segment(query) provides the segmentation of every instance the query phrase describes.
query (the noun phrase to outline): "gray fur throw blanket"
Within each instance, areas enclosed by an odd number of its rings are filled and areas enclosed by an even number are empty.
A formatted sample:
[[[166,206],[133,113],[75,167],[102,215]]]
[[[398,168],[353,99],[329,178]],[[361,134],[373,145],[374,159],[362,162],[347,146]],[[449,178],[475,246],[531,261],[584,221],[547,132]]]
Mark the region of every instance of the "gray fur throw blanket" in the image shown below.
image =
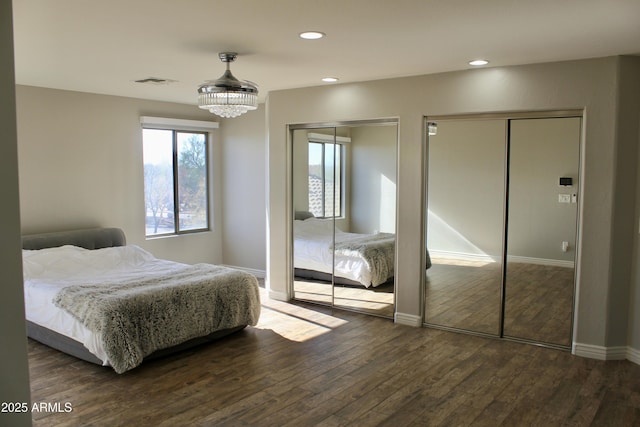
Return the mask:
[[[86,285],[72,285],[61,290],[54,299],[54,304],[68,312],[84,324],[87,328],[101,337],[111,365],[117,373],[122,373],[139,365],[145,357],[157,350],[174,346],[193,338],[204,336],[219,330],[257,324],[260,313],[260,299],[257,279],[253,275],[239,270],[207,264],[196,264],[169,276],[157,277],[142,280]]]
[[[379,233],[372,235],[368,235],[355,239],[335,243],[335,250],[336,254],[361,258],[368,268],[371,273],[371,286],[377,286],[387,281],[394,273],[395,241],[395,235],[390,233]]]

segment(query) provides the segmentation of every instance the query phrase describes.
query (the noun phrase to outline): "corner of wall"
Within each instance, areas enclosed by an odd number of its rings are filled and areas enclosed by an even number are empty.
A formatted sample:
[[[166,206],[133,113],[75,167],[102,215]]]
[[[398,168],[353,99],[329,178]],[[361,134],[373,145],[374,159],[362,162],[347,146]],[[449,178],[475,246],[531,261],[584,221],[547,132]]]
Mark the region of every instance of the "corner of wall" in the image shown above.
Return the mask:
[[[628,359],[634,361],[629,357],[630,353],[630,348],[625,346],[606,347],[594,345],[578,343],[574,343],[573,354],[577,356],[582,357],[605,361],[608,360],[623,360]]]
[[[0,400],[4,403],[0,415],[0,425],[31,426],[32,422],[30,411],[6,411],[4,404],[11,402],[30,402],[28,354],[25,319],[20,232],[20,216],[15,86],[13,38],[12,2],[0,2],[0,57],[2,64],[0,68],[0,152],[0,188],[3,200],[3,208],[0,212],[0,231],[2,238],[0,245],[0,267],[3,272],[2,280],[3,284],[0,294],[0,335],[2,339],[2,349],[0,353]]]
[[[285,292],[276,291],[270,289],[268,293],[270,299],[273,299],[279,301],[287,302],[290,300]]]
[[[640,365],[640,350],[631,347],[627,347],[626,358],[627,359],[632,362],[636,364]]]
[[[414,315],[405,313],[401,313],[395,312],[394,319],[395,323],[408,326],[417,327],[421,327],[422,323],[422,317]]]

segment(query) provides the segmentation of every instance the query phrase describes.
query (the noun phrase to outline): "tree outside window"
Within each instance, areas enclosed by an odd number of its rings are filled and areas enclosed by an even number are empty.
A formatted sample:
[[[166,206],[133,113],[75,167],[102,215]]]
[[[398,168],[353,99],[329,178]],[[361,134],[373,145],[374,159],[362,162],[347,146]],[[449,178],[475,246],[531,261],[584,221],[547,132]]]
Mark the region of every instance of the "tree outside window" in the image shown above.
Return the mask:
[[[209,230],[208,175],[208,163],[207,134],[200,132],[187,132],[164,129],[143,129],[144,185],[145,190],[146,236],[152,236]]]

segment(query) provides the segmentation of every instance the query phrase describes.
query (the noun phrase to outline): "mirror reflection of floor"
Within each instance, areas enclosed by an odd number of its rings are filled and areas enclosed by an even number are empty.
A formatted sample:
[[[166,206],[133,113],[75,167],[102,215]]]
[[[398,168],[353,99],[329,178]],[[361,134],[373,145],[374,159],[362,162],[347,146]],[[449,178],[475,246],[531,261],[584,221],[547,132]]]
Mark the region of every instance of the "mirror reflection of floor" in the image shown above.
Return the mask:
[[[501,271],[501,264],[496,262],[470,261],[442,258],[431,255],[432,266],[427,270],[426,289],[425,295],[426,303],[425,307],[427,323],[495,335],[499,334],[499,318]]]
[[[507,269],[507,282],[504,335],[513,337],[570,347],[571,315],[572,317],[574,272],[574,268],[510,262]],[[495,335],[499,335],[499,327],[501,264],[497,262],[465,261],[444,258],[432,257],[433,266],[427,272],[426,293],[426,315],[427,323]]]
[[[308,279],[296,277],[294,280],[294,299],[306,301],[326,305],[331,305],[332,301],[332,295],[331,282]]]
[[[343,308],[390,318],[394,318],[394,288],[393,283],[388,283],[372,288],[366,288],[363,286],[339,285],[335,285],[334,291],[334,306],[337,308]],[[301,300],[322,304],[331,305],[332,292],[331,287],[331,282],[327,282],[296,277],[294,281],[294,299]]]
[[[536,341],[556,344],[567,346],[571,346],[571,336],[572,312],[574,289],[574,268],[509,262],[507,268],[507,282],[505,322],[504,332],[506,336],[521,337]]]

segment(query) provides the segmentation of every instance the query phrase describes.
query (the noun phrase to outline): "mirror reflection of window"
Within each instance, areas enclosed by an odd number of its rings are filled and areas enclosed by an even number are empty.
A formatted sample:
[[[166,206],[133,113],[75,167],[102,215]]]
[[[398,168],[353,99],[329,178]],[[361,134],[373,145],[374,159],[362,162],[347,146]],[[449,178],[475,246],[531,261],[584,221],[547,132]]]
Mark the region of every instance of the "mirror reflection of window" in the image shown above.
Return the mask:
[[[309,210],[315,217],[322,218],[338,217],[342,216],[342,147],[336,144],[323,142],[312,142],[310,141],[308,145],[309,152],[308,157],[309,169],[308,196]]]

